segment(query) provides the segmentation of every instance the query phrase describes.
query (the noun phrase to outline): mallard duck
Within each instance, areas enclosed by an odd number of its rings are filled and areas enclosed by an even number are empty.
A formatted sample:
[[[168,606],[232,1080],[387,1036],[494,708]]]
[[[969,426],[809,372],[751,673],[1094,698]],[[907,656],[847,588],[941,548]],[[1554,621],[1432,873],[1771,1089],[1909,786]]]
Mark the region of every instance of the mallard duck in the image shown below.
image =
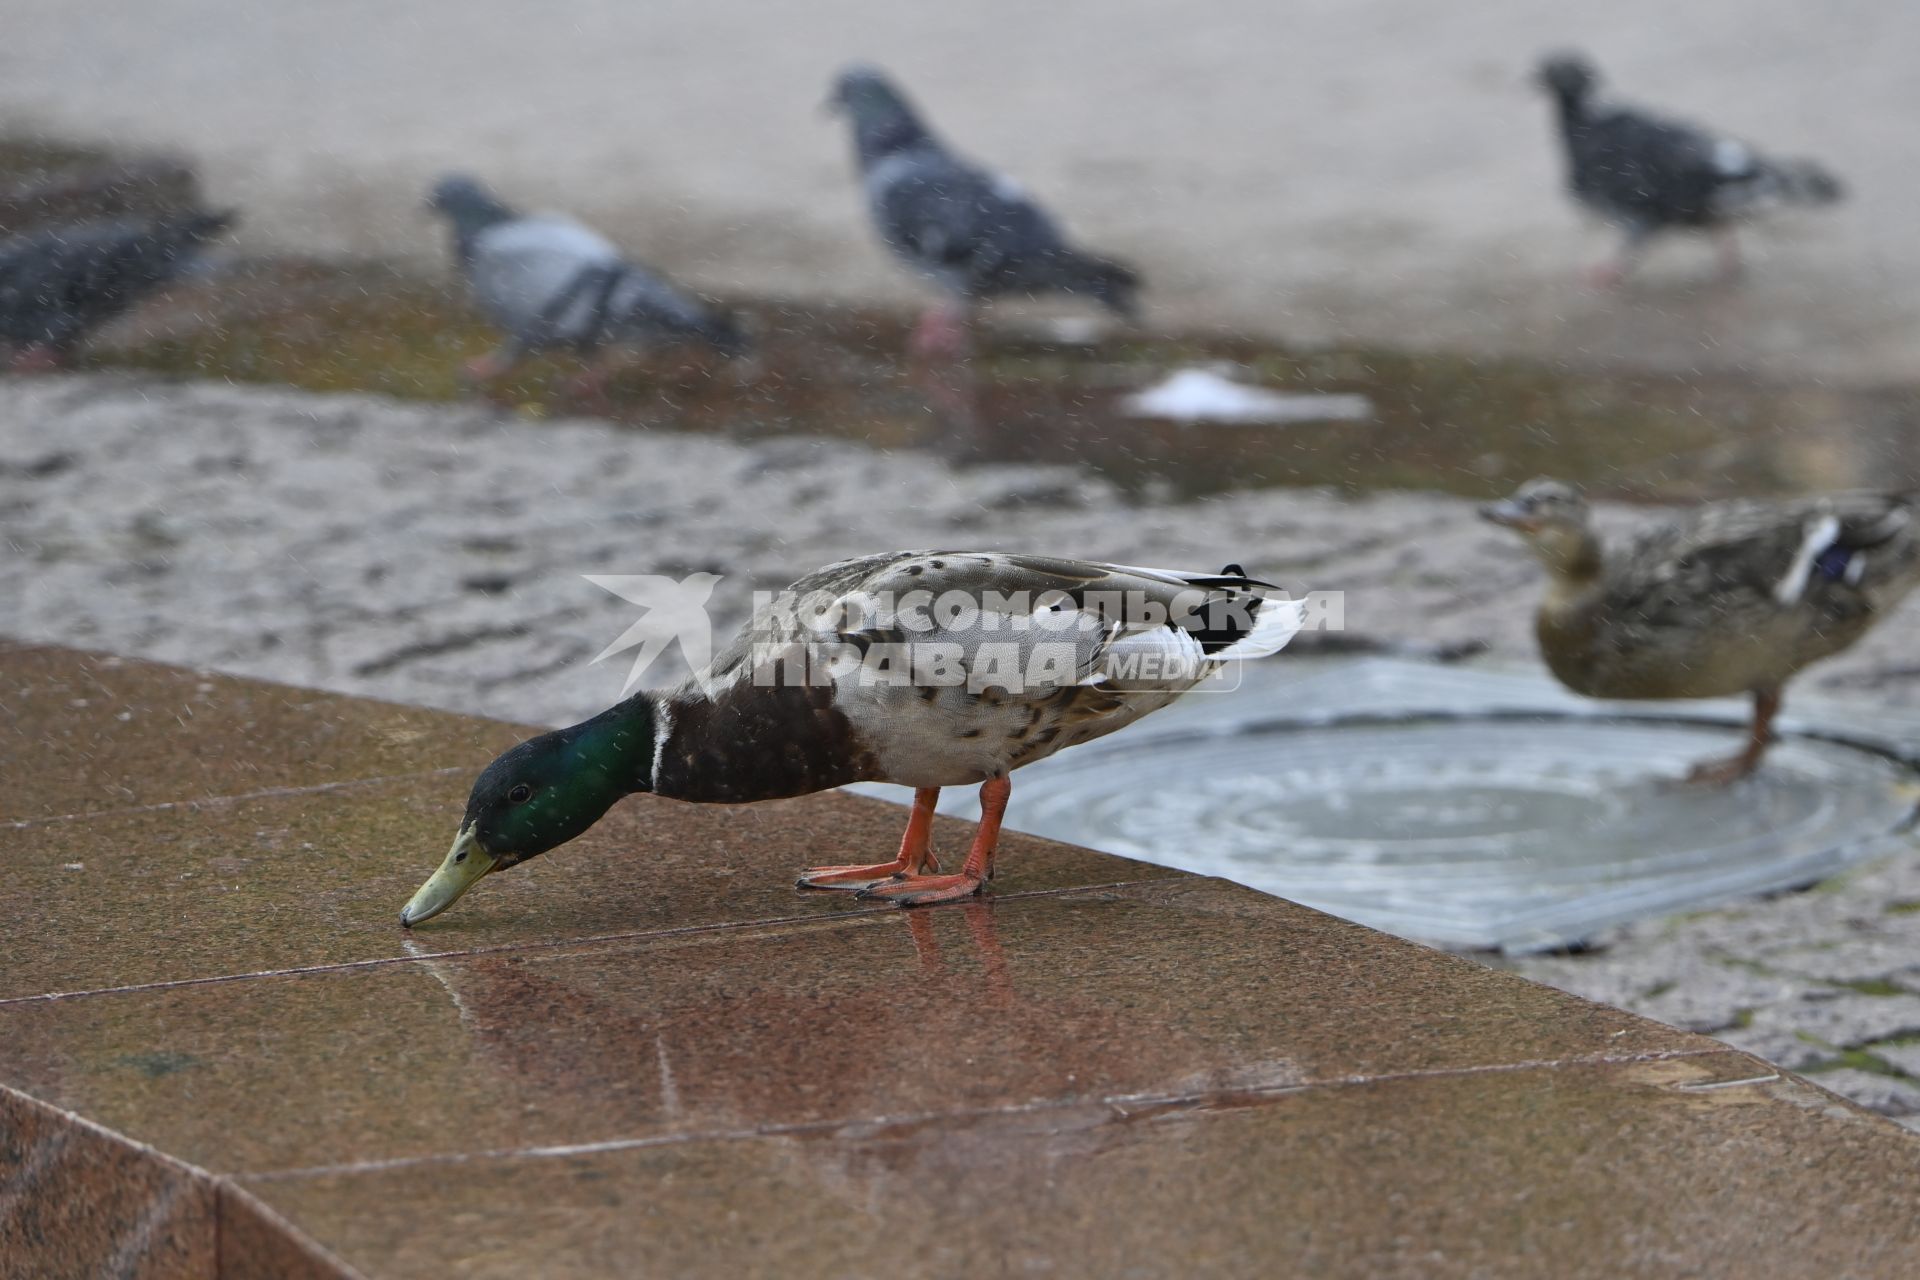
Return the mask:
[[[1521,532],[1550,577],[1535,623],[1542,654],[1555,677],[1578,694],[1610,699],[1676,699],[1751,694],[1754,710],[1746,746],[1728,759],[1704,762],[1690,771],[1689,780],[1711,784],[1729,783],[1757,769],[1769,745],[1785,682],[1803,667],[1849,648],[1920,582],[1920,495],[1840,494],[1787,502],[1741,501],[1712,504],[1641,538],[1622,554],[1605,555],[1582,497],[1566,484],[1543,478],[1524,483],[1511,497],[1481,508],[1486,519]]]
[[[1198,574],[1005,553],[938,551],[889,553],[832,564],[802,578],[763,604],[709,668],[669,691],[643,691],[585,722],[527,740],[502,754],[479,775],[449,854],[400,914],[408,927],[446,910],[481,878],[545,852],[585,832],[622,796],[639,792],[690,802],[732,804],[791,797],[866,780],[912,787],[914,800],[900,849],[890,861],[809,868],[798,878],[801,888],[851,890],[865,898],[906,906],[970,897],[988,880],[1014,769],[1121,729],[1191,689],[1224,662],[1276,653],[1302,627],[1305,608],[1231,565],[1217,574]],[[982,818],[959,872],[942,875],[930,845],[931,823],[942,787],[979,785]]]

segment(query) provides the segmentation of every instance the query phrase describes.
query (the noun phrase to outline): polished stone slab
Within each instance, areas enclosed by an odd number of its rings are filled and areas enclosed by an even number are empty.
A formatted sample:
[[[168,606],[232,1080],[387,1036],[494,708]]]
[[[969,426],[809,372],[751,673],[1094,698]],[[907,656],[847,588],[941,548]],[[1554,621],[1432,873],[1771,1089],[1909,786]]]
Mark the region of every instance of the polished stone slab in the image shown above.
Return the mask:
[[[267,1170],[974,1111],[1257,1089],[1503,1065],[1708,1051],[1713,1042],[1421,948],[1379,945],[1370,931],[1220,881],[1183,879],[1112,890],[1046,894],[925,913],[879,912],[790,924],[699,932],[0,1006],[0,1078],[213,1171]]]
[[[486,879],[452,911],[410,931],[398,926],[398,910],[442,858],[460,819],[471,778],[463,771],[224,801],[193,803],[0,830],[0,918],[31,943],[0,969],[0,999],[393,959],[426,952],[460,951],[748,921],[891,910],[859,904],[849,894],[796,891],[793,878],[806,865],[889,857],[899,840],[903,812],[894,806],[833,793],[753,806],[696,806],[645,796],[629,797],[588,834],[558,850]],[[1024,835],[1004,844],[996,887],[1004,894],[1180,874]],[[948,819],[935,828],[940,848],[963,848],[969,827]]]
[[[632,797],[581,841],[487,881],[448,915],[403,932],[395,913],[449,841],[475,762],[519,730],[421,712],[42,649],[0,649],[0,690],[115,688],[62,716],[47,698],[0,714],[7,791],[65,798],[0,830],[0,1274],[297,1277],[952,1274],[1437,1276],[1730,1275],[1906,1275],[1920,1148],[1893,1124],[1710,1041],[1239,887],[1025,836],[1009,838],[990,899],[908,913],[792,888],[799,866],[891,851],[900,810],[846,794],[727,809]],[[192,706],[192,725],[169,730],[165,707]],[[943,820],[938,841],[957,847],[966,828]]]
[[[393,1279],[634,1276],[933,1277],[976,1275],[1255,1277],[1291,1275],[1360,1280],[1520,1280],[1676,1276],[1891,1280],[1911,1276],[1920,1223],[1900,1207],[1920,1184],[1920,1146],[1896,1129],[1734,1052],[1671,1059],[1421,1075],[1183,1104],[1007,1109],[953,1119],[888,1121],[779,1134],[242,1181],[243,1186],[327,1239],[345,1261]]]
[[[532,732],[519,727],[427,710],[227,677],[135,660],[27,645],[0,651],[0,800],[0,824],[256,792],[273,788],[314,786],[463,765],[477,771],[495,754]]]
[[[360,1280],[363,1274],[341,1262],[336,1255],[310,1238],[304,1231],[229,1179],[219,1180],[217,1206],[219,1227],[215,1273],[224,1280]],[[382,1268],[376,1265],[371,1274],[380,1275]]]
[[[186,1280],[215,1274],[218,1230],[213,1180],[173,1159],[8,1088],[0,1087],[0,1276],[37,1278],[110,1276],[139,1280]]]

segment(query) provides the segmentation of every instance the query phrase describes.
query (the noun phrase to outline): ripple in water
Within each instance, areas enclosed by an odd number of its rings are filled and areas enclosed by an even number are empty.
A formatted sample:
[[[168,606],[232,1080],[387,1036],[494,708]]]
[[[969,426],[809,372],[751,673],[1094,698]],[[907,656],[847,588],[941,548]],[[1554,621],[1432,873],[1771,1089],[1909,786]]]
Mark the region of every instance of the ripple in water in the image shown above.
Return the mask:
[[[1846,861],[1848,851],[1902,828],[1914,809],[1913,774],[1902,765],[1868,749],[1797,737],[1777,744],[1761,774],[1731,789],[1698,789],[1677,782],[1693,762],[1738,747],[1738,730],[1665,722],[1567,717],[1430,721],[1274,728],[1229,735],[1167,735],[1063,757],[1023,776],[1017,802],[1021,828],[1236,881],[1407,935],[1462,945],[1525,947],[1567,942],[1605,924],[1753,890],[1756,876],[1775,868],[1775,884],[1811,879]]]

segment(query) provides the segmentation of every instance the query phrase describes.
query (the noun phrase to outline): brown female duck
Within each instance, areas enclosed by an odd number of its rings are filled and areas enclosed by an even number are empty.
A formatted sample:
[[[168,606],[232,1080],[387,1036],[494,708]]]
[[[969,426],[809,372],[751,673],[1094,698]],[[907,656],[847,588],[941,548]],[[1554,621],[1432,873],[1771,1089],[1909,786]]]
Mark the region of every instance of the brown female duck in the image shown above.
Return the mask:
[[[1731,758],[1700,763],[1689,775],[1691,782],[1727,783],[1753,772],[1769,745],[1785,682],[1803,667],[1849,648],[1920,582],[1920,495],[1846,493],[1785,502],[1740,501],[1712,504],[1644,536],[1618,554],[1607,554],[1590,524],[1588,507],[1575,490],[1551,479],[1534,479],[1506,499],[1482,508],[1484,518],[1521,532],[1550,577],[1535,621],[1543,658],[1561,683],[1584,696],[1620,699],[1678,699],[1751,694],[1755,708],[1746,747]]]

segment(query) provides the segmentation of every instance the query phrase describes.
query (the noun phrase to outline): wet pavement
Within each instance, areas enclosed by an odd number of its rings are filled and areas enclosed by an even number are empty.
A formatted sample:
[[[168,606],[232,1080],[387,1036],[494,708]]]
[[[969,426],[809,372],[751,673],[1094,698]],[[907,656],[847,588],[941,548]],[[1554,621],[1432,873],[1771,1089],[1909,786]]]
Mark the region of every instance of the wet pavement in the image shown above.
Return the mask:
[[[618,698],[625,665],[589,661],[633,622],[632,605],[582,580],[581,573],[716,572],[715,625],[736,627],[751,595],[832,559],[905,545],[1030,548],[1128,563],[1214,566],[1233,558],[1272,582],[1346,591],[1346,633],[1306,636],[1271,666],[1280,677],[1317,652],[1438,656],[1485,649],[1481,660],[1541,687],[1529,622],[1540,574],[1518,542],[1474,518],[1470,500],[1429,493],[1379,493],[1350,499],[1324,490],[1246,490],[1187,501],[1130,492],[1077,466],[956,466],[924,450],[879,451],[821,438],[726,439],[574,419],[535,421],[484,409],[113,374],[0,382],[0,525],[14,554],[0,559],[0,588],[16,635],[548,726],[590,716]],[[1860,1099],[1910,1121],[1920,1109],[1920,1026],[1896,1015],[1919,995],[1920,861],[1902,847],[1801,892],[1747,896],[1710,909],[1602,929],[1580,954],[1512,960],[1528,976],[1741,1043],[1780,1065],[1825,1073]],[[1920,707],[1911,636],[1920,619],[1918,599],[1854,649],[1796,680],[1786,706],[1790,725],[1817,707],[1852,736]],[[119,807],[171,790],[206,796],[221,777],[218,750],[169,753],[119,781],[80,772],[102,748],[58,727],[63,776],[36,813],[67,813],[96,786]],[[228,724],[292,744],[306,741],[273,710],[307,696],[289,691]],[[1646,526],[1661,510],[1602,502],[1597,516],[1611,537]],[[1721,749],[1704,728],[1662,740],[1672,754]],[[253,762],[243,791],[287,785],[267,762]],[[410,710],[389,708],[390,738],[423,732]],[[1818,807],[1788,812],[1795,826],[1814,831],[1828,816]],[[1878,761],[1845,786],[1856,799],[1874,790]],[[1768,824],[1772,809],[1731,815],[1741,831]],[[413,835],[436,857],[450,833],[422,830]],[[321,743],[343,753],[381,746],[335,736]],[[1798,784],[1760,791],[1783,801],[1812,795]],[[1814,878],[1838,863],[1785,863]],[[1722,708],[1673,707],[1679,716],[1722,716]],[[674,653],[648,679],[675,679]],[[0,814],[15,814],[22,799],[0,794]],[[652,909],[628,898],[612,914]],[[197,946],[189,928],[167,945]],[[436,780],[453,804],[460,784]],[[89,699],[86,684],[58,696]]]
[[[357,1276],[685,1274],[1269,1274],[1278,1260],[1326,1276],[1737,1274],[1759,1253],[1779,1275],[1901,1275],[1920,1236],[1908,1210],[1920,1182],[1920,1143],[1883,1119],[1715,1042],[1234,886],[1027,837],[1011,837],[992,899],[906,914],[791,889],[795,867],[890,844],[900,811],[848,795],[721,810],[634,797],[582,841],[485,883],[458,911],[406,934],[393,914],[449,835],[467,775],[514,729],[493,723],[32,646],[0,646],[0,747],[11,792],[32,800],[0,832],[8,961],[0,1021],[0,1272]]]
[[[604,401],[583,403],[570,389],[581,366],[565,357],[532,360],[495,389],[501,402],[530,421],[584,413],[631,428],[701,434],[744,443],[803,434],[882,448],[923,449],[957,461],[1072,466],[1138,495],[1193,497],[1224,491],[1325,486],[1347,493],[1414,488],[1492,497],[1542,472],[1606,496],[1648,502],[1868,486],[1920,472],[1920,396],[1909,380],[1839,385],[1777,364],[1735,372],[1598,370],[1578,361],[1468,357],[1429,350],[1408,353],[1359,344],[1294,344],[1204,330],[1166,333],[1089,330],[1073,341],[1039,318],[989,310],[978,332],[977,420],[965,429],[930,409],[926,388],[904,359],[910,322],[901,311],[753,297],[731,299],[757,342],[753,359],[734,363],[671,349],[635,360],[610,382]],[[176,288],[102,336],[85,355],[84,366],[445,402],[468,398],[458,369],[497,344],[454,282],[438,271],[273,258],[230,258],[207,278]],[[1359,419],[1305,420],[1282,425],[1165,421],[1128,412],[1135,394],[1179,370],[1222,370],[1243,384],[1286,395],[1365,400]]]
[[[1913,80],[1882,57],[1911,18],[1861,10],[1810,47],[1798,7],[1583,18],[1521,5],[1436,29],[1393,4],[1337,5],[1220,45],[1228,14],[1177,32],[1088,50],[1071,6],[1027,29],[1038,68],[946,34],[929,65],[924,14],[899,28],[848,5],[808,21],[873,34],[962,141],[1032,177],[1094,241],[1138,257],[1154,280],[1149,328],[1087,345],[1020,308],[995,308],[979,363],[985,428],[956,435],[900,366],[907,289],[860,229],[837,130],[709,104],[639,133],[593,87],[682,98],[733,91],[680,49],[724,15],[620,12],[588,0],[598,77],[561,19],[499,46],[553,111],[528,113],[480,72],[499,24],[385,18],[184,22],[166,4],[79,39],[64,11],[13,14],[7,121],[187,148],[217,201],[245,200],[247,250],[113,329],[85,358],[110,374],[0,386],[0,583],[14,633],[546,724],[598,710],[621,674],[586,661],[631,619],[580,572],[725,572],[730,598],[877,544],[991,542],[1134,562],[1246,563],[1264,577],[1351,592],[1349,648],[1524,663],[1535,570],[1461,501],[1548,471],[1634,504],[1896,482],[1918,476],[1911,177],[1884,168]],[[301,1275],[843,1273],[1270,1274],[1276,1259],[1329,1275],[1742,1274],[1905,1275],[1915,1157],[1892,1128],[1697,1031],[1920,1127],[1920,868],[1908,842],[1788,865],[1763,888],[1818,887],[1598,928],[1583,951],[1499,962],[1672,1026],[1568,998],[1224,883],[1020,837],[993,904],[903,917],[791,892],[792,868],[892,844],[898,812],[844,796],[717,813],[633,801],[565,854],[515,871],[411,937],[391,917],[446,842],[471,770],[519,729],[415,709],[0,641],[0,1272]],[[537,361],[505,391],[516,414],[454,404],[458,364],[491,340],[445,283],[417,188],[444,164],[478,164],[518,196],[574,205],[682,277],[745,301],[762,353],[746,366],[660,355],[618,380],[603,422],[571,421],[564,363]],[[1573,270],[1599,249],[1555,197],[1540,110],[1516,70],[1583,21],[1626,92],[1816,151],[1859,184],[1849,206],[1762,242],[1745,284],[1706,282],[1696,247],[1673,245],[1621,294],[1582,291]],[[1380,842],[1437,819],[1468,847],[1540,848],[1525,820],[1542,790],[1633,839],[1636,770],[1709,750],[1712,728],[1642,737],[1586,725],[1525,740],[1539,775],[1503,799],[1446,742],[1393,733],[1226,796],[1249,838],[1391,871]],[[1678,861],[1731,832],[1764,844],[1907,804],[1883,760],[1802,739],[1754,789],[1648,836]],[[1130,420],[1122,400],[1173,370],[1199,365],[1278,391],[1367,397],[1369,419],[1253,429]],[[1795,688],[1866,699],[1831,711],[1847,729],[1920,701],[1910,642],[1916,606]],[[762,89],[812,103],[824,72],[782,38]],[[1128,120],[1121,155],[1099,141],[1112,95],[1180,106]],[[1172,813],[1110,842],[1154,859],[1188,833]],[[165,382],[151,374],[391,394],[417,403]],[[332,93],[373,50],[406,64],[375,93]],[[1382,921],[1420,895],[1393,874],[1359,909]],[[1384,827],[1311,808],[1338,792],[1368,795]],[[1045,52],[1052,22],[1074,29],[1075,77]],[[1382,58],[1383,31],[1423,33],[1414,62]],[[258,71],[245,113],[204,93]],[[968,61],[985,57],[1000,88],[985,112]],[[661,53],[699,83],[629,71]],[[320,245],[385,263],[289,259]],[[1028,123],[1065,109],[1072,145]],[[1609,502],[1611,531],[1659,515]],[[618,165],[582,125],[618,127]],[[1205,156],[1191,148],[1193,108],[1211,119]],[[280,75],[291,40],[311,74]]]

